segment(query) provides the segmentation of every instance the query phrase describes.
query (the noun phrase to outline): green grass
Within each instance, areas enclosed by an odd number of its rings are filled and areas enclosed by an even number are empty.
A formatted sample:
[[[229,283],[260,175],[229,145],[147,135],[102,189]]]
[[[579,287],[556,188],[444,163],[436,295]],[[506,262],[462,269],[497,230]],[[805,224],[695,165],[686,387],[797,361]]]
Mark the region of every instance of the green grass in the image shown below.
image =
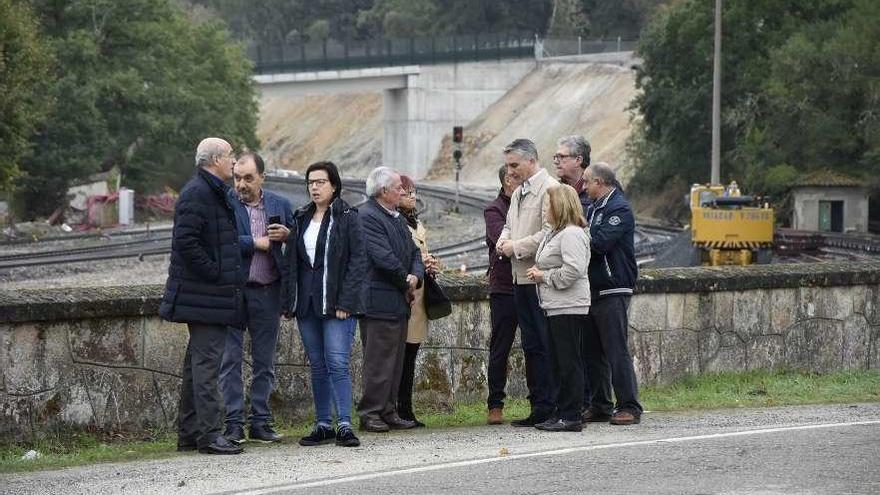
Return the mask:
[[[880,371],[848,371],[822,375],[794,372],[757,372],[708,374],[686,378],[671,384],[645,387],[640,390],[640,398],[647,411],[663,411],[833,403],[872,402],[880,401]],[[176,456],[176,436],[170,432],[156,432],[141,439],[118,436],[103,437],[81,432],[67,432],[47,436],[34,443],[0,445],[0,473],[51,469],[104,462],[156,459]],[[457,404],[452,411],[423,411],[419,417],[430,428],[470,427],[484,425],[486,418],[485,403]],[[278,429],[285,435],[284,443],[293,444],[312,427],[309,422],[280,425]],[[527,416],[529,408],[525,399],[514,399],[507,402],[504,415],[507,419]],[[22,455],[31,448],[43,454],[40,458],[28,461],[21,460]],[[262,444],[248,443],[247,448],[273,448]]]

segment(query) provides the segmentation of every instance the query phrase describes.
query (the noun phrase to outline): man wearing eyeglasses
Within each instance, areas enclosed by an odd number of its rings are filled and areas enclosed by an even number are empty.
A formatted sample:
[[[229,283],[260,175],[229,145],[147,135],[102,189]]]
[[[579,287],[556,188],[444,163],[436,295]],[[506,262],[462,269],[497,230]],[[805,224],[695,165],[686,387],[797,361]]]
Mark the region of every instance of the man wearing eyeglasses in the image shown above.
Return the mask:
[[[557,149],[553,157],[553,161],[556,168],[557,176],[561,182],[571,186],[577,191],[585,214],[591,201],[588,196],[584,185],[583,174],[585,169],[591,164],[591,146],[584,137],[579,135],[561,137],[557,142]]]
[[[267,442],[278,442],[282,437],[273,430],[269,399],[275,380],[275,357],[281,314],[293,314],[291,282],[297,275],[288,273],[297,266],[284,260],[289,259],[294,243],[286,244],[294,224],[292,207],[287,199],[264,189],[265,165],[259,154],[248,152],[239,157],[233,168],[234,190],[229,191],[229,201],[235,212],[239,244],[242,260],[241,269],[245,284],[243,295],[244,327],[229,330],[220,372],[220,384],[226,408],[226,439],[238,444],[244,442],[245,406],[242,375],[244,330],[249,331],[251,339],[252,377],[250,392],[249,439]]]

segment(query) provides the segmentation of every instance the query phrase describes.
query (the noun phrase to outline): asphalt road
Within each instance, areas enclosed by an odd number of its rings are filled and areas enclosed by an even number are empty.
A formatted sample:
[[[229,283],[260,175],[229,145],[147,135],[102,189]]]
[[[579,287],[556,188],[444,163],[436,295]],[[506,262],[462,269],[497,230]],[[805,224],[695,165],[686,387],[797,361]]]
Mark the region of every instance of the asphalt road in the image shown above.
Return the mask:
[[[48,472],[0,476],[0,493],[242,493],[255,494],[294,493],[349,493],[400,494],[423,493],[574,493],[765,494],[880,493],[880,404],[860,404],[646,414],[641,425],[622,427],[593,424],[580,433],[549,433],[503,426],[362,435],[363,447],[353,449],[328,446],[306,448],[295,445],[295,438],[282,446],[252,447],[243,455],[226,457],[184,454],[165,460],[101,465]]]

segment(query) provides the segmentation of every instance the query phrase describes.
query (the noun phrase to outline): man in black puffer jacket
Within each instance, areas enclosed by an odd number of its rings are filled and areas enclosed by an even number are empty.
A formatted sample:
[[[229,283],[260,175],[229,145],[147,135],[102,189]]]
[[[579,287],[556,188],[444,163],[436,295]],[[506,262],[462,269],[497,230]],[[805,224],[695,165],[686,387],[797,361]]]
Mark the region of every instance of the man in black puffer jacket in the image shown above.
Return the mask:
[[[218,387],[218,375],[229,326],[241,326],[242,290],[243,280],[234,211],[228,201],[226,180],[231,179],[234,160],[231,144],[219,138],[206,138],[199,144],[196,154],[197,173],[183,188],[176,203],[169,274],[160,308],[160,316],[168,321],[188,323],[189,337],[185,357],[178,415],[178,450],[196,450],[210,454],[239,454],[243,449],[221,436],[222,402]]]

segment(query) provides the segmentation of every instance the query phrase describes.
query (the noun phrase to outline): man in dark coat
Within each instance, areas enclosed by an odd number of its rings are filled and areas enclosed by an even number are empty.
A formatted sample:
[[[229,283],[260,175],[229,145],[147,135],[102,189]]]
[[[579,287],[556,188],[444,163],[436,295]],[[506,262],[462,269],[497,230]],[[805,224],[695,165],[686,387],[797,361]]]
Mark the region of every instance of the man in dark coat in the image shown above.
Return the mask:
[[[169,273],[159,313],[164,320],[188,324],[189,338],[185,356],[178,414],[178,450],[196,450],[210,454],[239,454],[243,449],[221,436],[221,417],[223,405],[218,386],[219,369],[229,327],[239,327],[242,319],[242,264],[233,208],[228,201],[228,186],[223,182],[231,179],[234,159],[231,144],[219,138],[206,138],[198,146],[196,153],[197,174],[183,187],[176,202]]]
[[[584,171],[585,188],[591,200],[587,213],[590,237],[591,256],[588,271],[592,303],[586,329],[583,334],[582,347],[591,396],[583,414],[583,422],[610,422],[617,425],[639,424],[643,406],[638,402],[637,383],[631,355],[628,348],[628,309],[638,272],[634,251],[634,236],[635,222],[631,207],[618,187],[618,182],[612,169],[606,163],[595,163]],[[612,401],[611,388],[617,401],[616,407]]]
[[[506,165],[502,165],[499,170],[499,179],[501,186],[498,196],[483,210],[486,227],[486,241],[489,251],[489,283],[491,331],[489,347],[488,377],[488,424],[503,424],[503,412],[509,355],[514,341],[517,325],[516,307],[514,302],[512,268],[510,258],[496,251],[496,245],[505,223],[511,200],[511,195],[521,183],[508,174]]]
[[[421,286],[425,270],[419,249],[414,242],[406,224],[397,209],[404,192],[399,174],[388,167],[378,167],[369,174],[366,183],[366,191],[370,198],[360,210],[367,261],[365,292],[365,315],[360,321],[360,330],[363,347],[363,392],[358,407],[361,429],[374,432],[385,432],[391,429],[407,429],[415,427],[415,422],[400,418],[396,410],[398,387],[402,376],[405,346],[413,290]]]
[[[235,211],[239,244],[242,258],[242,276],[246,282],[243,291],[243,313],[244,325],[242,329],[233,328],[228,333],[220,374],[220,383],[226,410],[226,439],[241,444],[244,440],[245,407],[244,386],[242,377],[244,328],[250,333],[251,345],[252,378],[250,390],[249,438],[270,443],[280,441],[282,436],[273,430],[269,398],[275,384],[275,359],[281,314],[292,315],[294,311],[291,286],[296,264],[290,261],[297,237],[290,232],[295,229],[292,207],[287,199],[262,188],[265,178],[265,163],[260,155],[249,152],[240,156],[234,167],[234,190],[229,191],[229,200]]]

